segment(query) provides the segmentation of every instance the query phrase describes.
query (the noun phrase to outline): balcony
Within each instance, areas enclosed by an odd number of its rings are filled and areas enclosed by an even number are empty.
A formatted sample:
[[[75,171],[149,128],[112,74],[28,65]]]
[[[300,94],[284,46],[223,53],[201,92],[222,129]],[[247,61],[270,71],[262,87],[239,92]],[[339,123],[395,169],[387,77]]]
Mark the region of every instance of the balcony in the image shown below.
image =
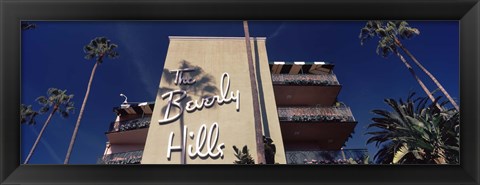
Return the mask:
[[[335,102],[338,95],[340,91],[341,87],[340,83],[339,83],[335,74],[320,74],[316,75],[310,74],[300,74],[296,75],[286,74],[272,74],[272,80],[275,96],[276,104],[280,106],[305,105],[314,106],[312,105],[332,106]]]
[[[282,122],[355,122],[353,115],[349,107],[280,107],[276,110],[278,110],[279,120]]]
[[[307,85],[316,86],[321,86],[340,85],[335,74],[331,73],[332,74],[320,74],[316,75],[312,74],[272,74],[272,81],[274,85],[288,85],[309,86]]]
[[[145,116],[147,117],[133,119],[124,121],[116,122],[112,122],[110,125],[108,133],[115,132],[120,132],[137,129],[145,128],[149,127],[151,118],[150,116]]]
[[[346,149],[342,150],[336,150],[324,151],[320,150],[316,151],[286,151],[287,164],[363,164],[365,160],[370,160],[366,158],[370,155],[368,155],[368,149]]]
[[[151,118],[150,116],[141,117],[141,118],[132,119],[124,121],[116,122],[111,123],[109,130],[106,134],[108,139],[111,144],[144,144],[146,140],[148,129],[144,129],[149,127]]]
[[[98,158],[97,163],[98,164],[140,164],[141,158],[142,160],[143,150],[139,150],[137,151],[124,152],[120,153],[108,154],[102,157]]]
[[[349,107],[278,107],[278,112],[282,135],[285,148],[289,150],[337,150],[341,148],[354,130],[357,123],[355,120]]]

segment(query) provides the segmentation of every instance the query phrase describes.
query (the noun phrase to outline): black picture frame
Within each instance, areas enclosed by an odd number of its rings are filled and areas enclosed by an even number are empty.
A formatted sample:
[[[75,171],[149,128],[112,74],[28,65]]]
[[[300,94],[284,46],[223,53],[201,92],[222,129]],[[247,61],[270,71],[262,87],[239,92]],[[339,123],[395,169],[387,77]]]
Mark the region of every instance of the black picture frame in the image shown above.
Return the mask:
[[[357,1],[347,0],[328,1],[310,0],[169,0],[117,0],[113,1],[101,0],[40,0],[36,1],[26,0],[0,0],[1,43],[0,82],[0,184],[174,184],[293,184],[307,183],[312,184],[479,184],[480,180],[479,145],[479,110],[480,32],[480,4],[478,0],[361,0]],[[120,166],[114,165],[20,165],[20,126],[19,122],[20,78],[20,20],[217,20],[229,20],[350,20],[389,19],[426,20],[460,20],[460,71],[461,123],[461,165],[352,165],[348,166],[314,165],[139,165]]]

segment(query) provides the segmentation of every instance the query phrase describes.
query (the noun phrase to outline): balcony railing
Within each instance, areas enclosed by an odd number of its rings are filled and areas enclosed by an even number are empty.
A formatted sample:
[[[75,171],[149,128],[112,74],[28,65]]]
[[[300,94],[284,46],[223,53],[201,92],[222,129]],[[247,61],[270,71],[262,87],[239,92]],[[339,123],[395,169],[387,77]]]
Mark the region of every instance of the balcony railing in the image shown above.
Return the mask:
[[[338,79],[337,78],[335,74],[320,74],[316,75],[310,74],[294,74],[296,75],[288,74],[272,74],[272,80],[273,84],[280,85],[301,85],[306,86],[310,85],[314,86],[316,85],[320,86],[339,85]]]
[[[278,110],[279,120],[282,121],[305,122],[354,122],[355,120],[351,111],[349,107],[280,107],[276,110]]]
[[[323,151],[286,151],[287,164],[365,164],[365,160],[370,160],[367,149],[343,149],[345,150]],[[372,161],[367,161],[370,163]]]
[[[120,132],[130,130],[145,128],[149,127],[151,118],[150,116],[146,116],[146,117],[123,121],[117,122],[112,122],[110,125],[109,131],[107,132]]]
[[[120,153],[108,154],[102,157],[101,157],[97,160],[97,164],[139,164],[142,158],[143,152],[143,150],[140,150],[136,151],[124,152]]]

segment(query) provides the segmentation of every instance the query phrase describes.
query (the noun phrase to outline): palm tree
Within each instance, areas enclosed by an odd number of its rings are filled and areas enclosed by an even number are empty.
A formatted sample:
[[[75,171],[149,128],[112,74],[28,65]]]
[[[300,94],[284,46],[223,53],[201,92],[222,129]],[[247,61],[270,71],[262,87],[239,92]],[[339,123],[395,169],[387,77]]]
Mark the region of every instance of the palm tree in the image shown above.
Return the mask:
[[[258,164],[264,164],[266,163],[263,137],[263,131],[262,124],[260,114],[260,108],[258,95],[258,91],[257,87],[255,70],[253,61],[249,32],[248,23],[245,19],[243,22],[245,37],[246,44],[246,48],[248,60],[249,71],[252,93],[253,104],[254,110],[254,119],[256,140],[257,158]]]
[[[235,160],[234,163],[235,164],[255,164],[255,162],[251,155],[250,156],[249,151],[247,145],[246,145],[241,149],[243,150],[238,149],[234,144],[233,146],[234,152],[235,157],[239,160]]]
[[[374,157],[377,164],[388,164],[392,163],[393,157],[394,159],[394,154],[395,148],[394,148],[396,143],[392,142],[388,142],[384,144],[383,144],[379,150],[376,153]],[[378,144],[377,147],[379,147]]]
[[[376,130],[366,133],[373,136],[367,140],[367,144],[375,143],[377,147],[382,147],[374,156],[377,163],[391,163],[395,164],[408,163],[419,164],[417,163],[436,164],[458,164],[459,160],[459,112],[455,109],[440,109],[435,106],[440,99],[439,97],[427,107],[428,98],[419,98],[413,100],[414,93],[410,93],[405,103],[400,99],[398,102],[392,99],[385,99],[385,101],[394,111],[378,110],[373,110],[373,113],[380,117],[371,118],[373,122],[367,128],[376,128]],[[439,104],[443,106],[449,102],[444,101]]]
[[[74,144],[78,131],[88,97],[95,72],[98,65],[101,64],[106,57],[113,59],[118,57],[118,53],[114,49],[118,47],[116,44],[111,43],[111,41],[104,37],[98,37],[92,40],[91,40],[89,44],[84,47],[84,51],[86,54],[85,59],[89,60],[95,58],[96,60],[95,64],[92,69],[86,92],[79,114],[74,130],[65,159],[64,164],[68,164],[69,160]]]
[[[26,123],[27,123],[30,125],[32,125],[36,123],[35,118],[39,113],[37,111],[33,110],[31,105],[29,105],[21,104],[20,109],[20,120],[21,124]]]
[[[397,47],[407,54],[422,71],[429,76],[431,80],[435,83],[439,90],[441,91],[454,107],[459,112],[459,106],[448,93],[436,78],[403,46],[398,37],[398,36],[402,39],[409,39],[421,33],[418,29],[410,27],[406,21],[389,21],[386,24],[382,21],[368,21],[365,27],[361,29],[360,37],[362,45],[365,40],[372,38],[376,35],[381,39],[381,43],[383,39],[390,44],[386,47],[382,47],[383,56],[386,57],[385,53],[388,53],[388,51],[393,51],[398,57]],[[432,100],[431,93],[427,93]],[[377,52],[378,54],[378,47]]]
[[[450,101],[457,111],[459,111],[459,107],[458,105],[452,98],[436,78],[406,49],[397,37],[395,37],[395,44],[405,52],[414,62],[425,74],[427,74],[449,101]],[[397,23],[400,37],[404,39],[408,39],[420,33],[418,29],[409,27],[408,23],[406,21],[402,21],[399,23]]]
[[[70,113],[74,111],[74,102],[70,100],[72,100],[74,95],[70,93],[70,95],[66,94],[67,90],[62,90],[55,88],[49,88],[47,92],[47,96],[41,96],[36,99],[37,102],[43,106],[40,110],[40,113],[45,113],[52,109],[40,132],[29,153],[27,157],[24,162],[24,165],[28,163],[36,148],[42,136],[54,113],[59,113],[63,118],[67,118]],[[26,115],[28,114],[28,108],[31,106],[27,106]],[[33,115],[39,114],[34,112],[34,113],[30,115]]]
[[[396,54],[400,59],[420,86],[430,99],[432,101],[436,100],[431,92],[430,92],[423,82],[416,74],[412,67],[398,51],[393,38],[389,35],[394,35],[395,29],[391,26],[384,28],[382,21],[368,21],[365,27],[361,29],[361,32],[359,37],[361,40],[361,46],[367,40],[376,36],[380,39],[378,43],[376,52],[383,57],[387,58],[391,52],[392,53]],[[440,108],[439,106],[436,107]]]

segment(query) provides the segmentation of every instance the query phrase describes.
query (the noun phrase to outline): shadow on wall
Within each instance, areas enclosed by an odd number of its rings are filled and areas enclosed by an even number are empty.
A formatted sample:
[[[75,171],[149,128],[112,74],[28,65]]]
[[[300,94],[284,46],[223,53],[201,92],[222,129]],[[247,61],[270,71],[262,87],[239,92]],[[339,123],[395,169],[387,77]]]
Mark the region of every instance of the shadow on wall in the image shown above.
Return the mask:
[[[180,107],[186,107],[186,103],[192,100],[191,95],[198,96],[202,98],[209,98],[214,96],[219,91],[215,85],[212,75],[206,73],[201,67],[192,65],[191,63],[185,60],[179,61],[179,67],[176,69],[170,69],[164,68],[163,71],[162,77],[169,86],[176,85],[177,88],[173,89],[168,87],[160,87],[159,94],[156,96],[162,95],[169,92],[177,90],[181,90],[185,91],[188,95],[183,98],[180,103]],[[186,164],[186,153],[184,148],[182,148],[181,161],[182,164]],[[181,131],[185,125],[183,116],[179,117],[180,122],[179,126]],[[168,106],[168,105],[163,106],[161,110],[165,113]],[[184,132],[180,132],[180,138],[184,138],[183,133]],[[184,72],[179,72],[179,69],[188,70]],[[213,109],[217,108],[214,105]],[[171,121],[175,121],[175,119]]]
[[[177,85],[175,89],[167,87],[160,87],[159,95],[172,91],[177,90],[182,90],[187,92],[187,94],[192,95],[198,96],[201,98],[207,98],[211,97],[219,92],[219,91],[215,84],[214,79],[212,75],[206,73],[201,67],[193,65],[189,62],[185,60],[179,61],[179,67],[176,69],[172,69],[164,68],[163,71],[162,77],[168,85]],[[191,84],[184,84],[180,82],[175,83],[177,75],[175,71],[179,69],[192,69],[191,71],[182,73],[182,79],[195,79],[195,83]],[[186,96],[181,102],[181,106],[184,107],[186,106],[186,102],[188,102],[192,100],[191,96]],[[162,112],[165,112],[167,106],[162,106]],[[215,106],[211,108],[215,108]]]

